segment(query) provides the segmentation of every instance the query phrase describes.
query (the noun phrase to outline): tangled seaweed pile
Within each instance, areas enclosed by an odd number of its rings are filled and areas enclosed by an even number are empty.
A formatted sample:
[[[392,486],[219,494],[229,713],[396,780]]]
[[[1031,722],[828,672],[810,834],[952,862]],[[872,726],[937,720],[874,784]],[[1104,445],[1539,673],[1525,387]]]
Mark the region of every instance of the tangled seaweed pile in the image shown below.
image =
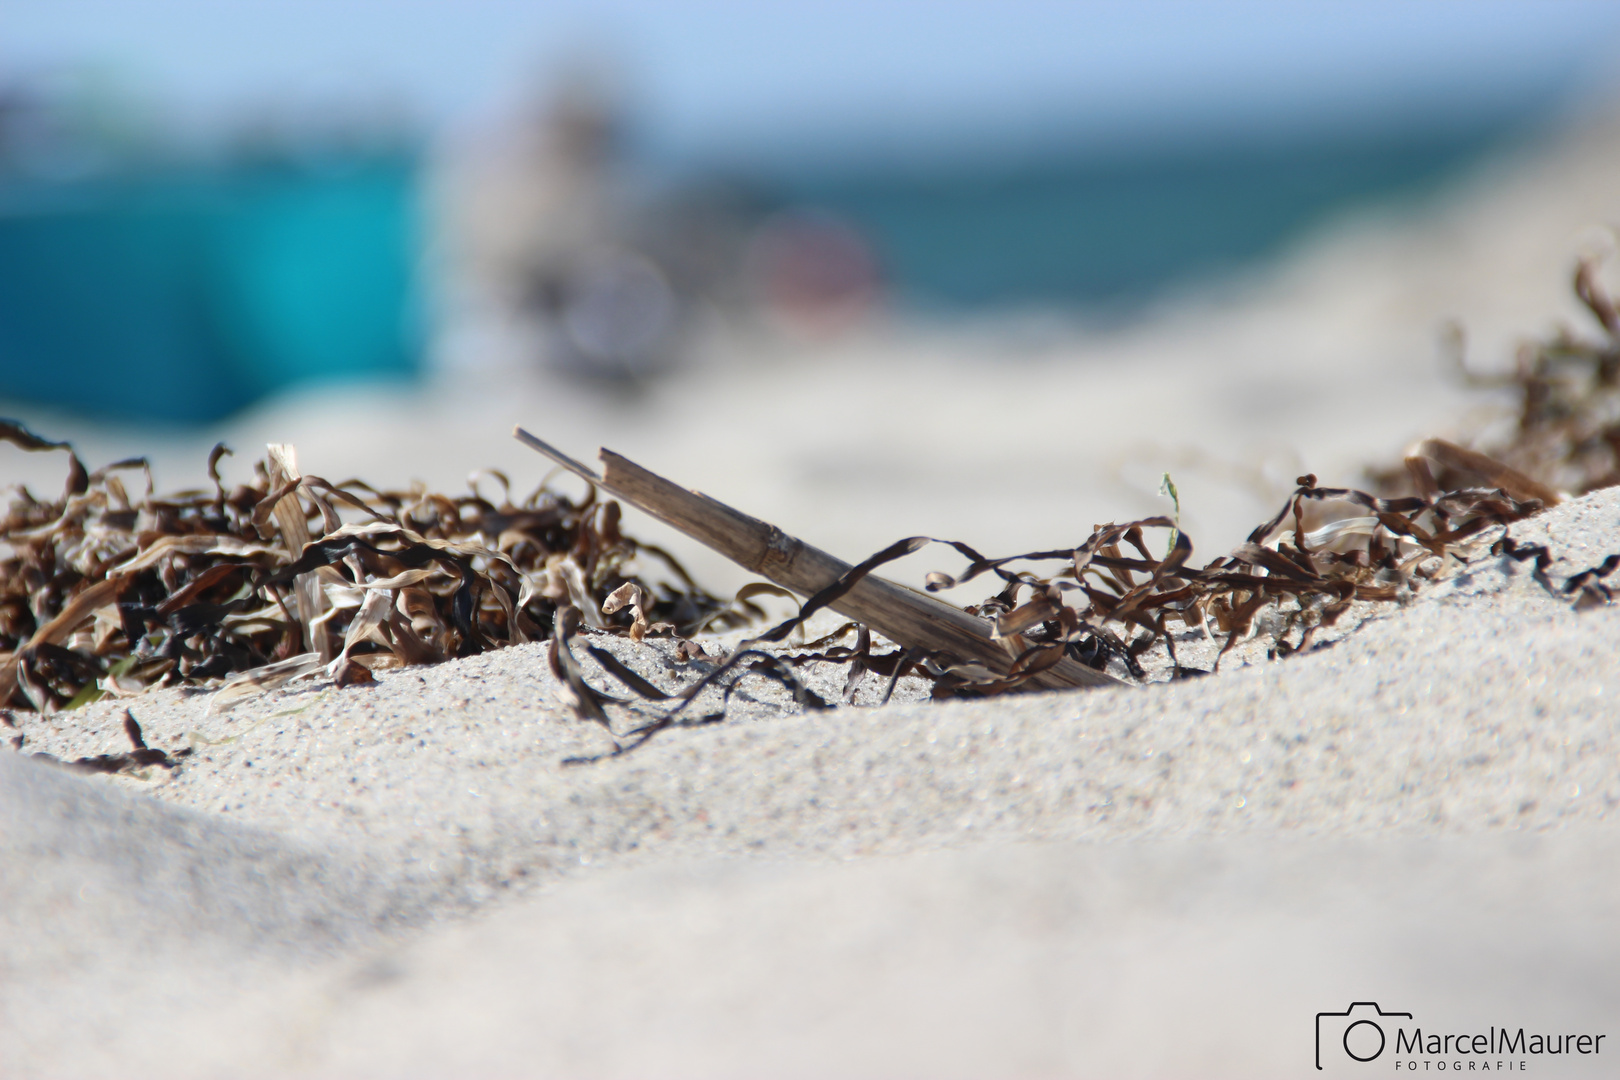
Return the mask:
[[[218,703],[322,669],[342,683],[369,681],[372,671],[401,664],[430,663],[547,636],[559,605],[597,614],[609,597],[635,591],[637,615],[688,633],[705,624],[738,625],[759,611],[724,603],[699,589],[670,555],[621,534],[617,503],[596,501],[594,490],[578,503],[544,487],[514,504],[505,475],[486,473],[502,490],[498,504],[474,493],[454,498],[422,490],[382,491],[357,480],[336,484],[299,474],[291,447],[273,446],[251,482],[226,489],[217,467],[226,447],[216,446],[206,465],[212,489],[155,497],[145,459],[130,459],[88,473],[69,445],[40,438],[16,422],[0,420],[0,438],[30,451],[64,451],[70,459],[66,489],[59,499],[41,500],[19,488],[0,525],[0,705],[50,712],[108,695],[133,695],[153,686],[225,681]],[[119,474],[144,470],[146,492],[132,499]],[[670,572],[656,583],[637,575],[649,555]]]
[[[587,683],[571,650],[578,621],[562,618],[551,646],[552,667],[572,691],[577,715],[601,724],[615,740],[611,754],[568,760],[575,765],[630,752],[661,731],[723,720],[725,710],[688,718],[688,709],[710,687],[731,695],[746,672],[766,676],[787,687],[800,707],[829,707],[792,670],[814,662],[847,665],[846,700],[867,671],[888,678],[884,702],[904,675],[915,674],[932,682],[934,697],[984,696],[1027,688],[1031,677],[1068,656],[1126,679],[1149,680],[1140,659],[1157,645],[1165,650],[1171,679],[1210,673],[1232,647],[1251,636],[1262,614],[1271,614],[1271,656],[1287,655],[1307,648],[1321,627],[1331,626],[1356,602],[1399,602],[1453,565],[1479,554],[1487,530],[1527,518],[1545,508],[1541,498],[1483,486],[1390,500],[1352,489],[1320,487],[1307,475],[1283,509],[1232,553],[1197,569],[1187,566],[1193,543],[1171,518],[1157,517],[1099,527],[1079,546],[989,559],[962,542],[909,537],[870,557],[805,602],[797,615],[755,639],[677,693],[659,689],[603,648],[585,645],[604,672],[648,702],[672,702],[662,716],[617,733],[604,706],[618,700]],[[930,572],[928,590],[950,588],[990,573],[1005,587],[970,612],[992,621],[995,635],[1015,658],[1005,675],[942,653],[903,647],[874,654],[869,630],[851,622],[802,650],[784,655],[755,647],[783,639],[877,568],[935,543],[947,545],[971,560],[959,576]],[[1194,636],[1222,640],[1210,670],[1181,665],[1176,644]],[[1620,566],[1620,556],[1578,576],[1583,607],[1589,596],[1609,597],[1601,579]],[[1544,585],[1547,552],[1518,549],[1502,537],[1490,549],[1520,559],[1535,556]],[[1144,529],[1169,530],[1168,551],[1161,557],[1151,554]],[[1438,444],[1498,476],[1503,466],[1446,444]],[[856,644],[812,651],[853,631]],[[1056,561],[1055,573],[1017,567]],[[1413,472],[1427,476],[1428,462],[1413,458]]]
[[[937,542],[953,548],[971,561],[958,576],[932,571],[925,585],[931,591],[955,587],[987,573],[1002,579],[1002,590],[968,611],[993,622],[995,635],[1016,659],[1005,676],[942,654],[902,649],[873,656],[865,629],[850,623],[830,639],[857,631],[857,646],[789,656],[788,663],[829,662],[852,665],[851,678],[864,668],[894,680],[910,672],[932,680],[936,697],[989,695],[1022,688],[1033,675],[1068,655],[1099,669],[1116,668],[1122,677],[1146,679],[1138,658],[1156,644],[1165,648],[1174,679],[1206,670],[1183,667],[1177,659],[1176,641],[1193,633],[1222,641],[1215,661],[1251,634],[1262,612],[1275,613],[1272,653],[1284,655],[1306,648],[1319,628],[1332,625],[1354,602],[1396,602],[1479,550],[1480,533],[1537,514],[1546,504],[1535,495],[1484,486],[1389,500],[1353,489],[1317,487],[1315,476],[1306,476],[1285,507],[1237,549],[1197,570],[1187,565],[1193,542],[1169,517],[1156,517],[1099,527],[1079,546],[990,559],[961,542],[909,537],[867,560],[806,602],[797,615],[755,641],[780,641],[878,567]],[[1152,555],[1144,529],[1167,529],[1170,539],[1163,557]],[[606,662],[602,666],[639,693],[643,688]],[[1055,573],[1015,565],[1058,562]],[[682,696],[693,696],[720,671]]]
[[[1187,673],[1176,657],[1177,638],[1194,632],[1221,643],[1214,665],[1237,643],[1249,637],[1262,613],[1272,613],[1273,653],[1282,656],[1306,648],[1320,627],[1333,625],[1354,602],[1396,602],[1445,570],[1448,563],[1471,555],[1480,532],[1537,513],[1545,504],[1495,488],[1475,487],[1418,497],[1385,500],[1354,489],[1317,487],[1315,476],[1304,476],[1297,491],[1273,519],[1255,529],[1243,545],[1197,570],[1187,565],[1192,542],[1171,520],[1162,517],[1102,527],[1077,549],[1019,555],[1015,561],[1057,560],[1068,565],[1051,578],[1007,571],[1008,559],[975,560],[957,581],[936,574],[929,587],[945,587],[989,570],[1001,575],[1007,587],[977,610],[994,618],[1002,639],[1022,638],[1030,651],[1024,667],[1034,668],[1059,645],[1073,644],[1077,657],[1099,668],[1112,659],[1134,678],[1146,677],[1136,659],[1155,644],[1164,646],[1175,678]],[[1169,529],[1171,542],[1164,558],[1154,557],[1144,539],[1143,528]],[[1108,628],[1138,632],[1128,643]]]

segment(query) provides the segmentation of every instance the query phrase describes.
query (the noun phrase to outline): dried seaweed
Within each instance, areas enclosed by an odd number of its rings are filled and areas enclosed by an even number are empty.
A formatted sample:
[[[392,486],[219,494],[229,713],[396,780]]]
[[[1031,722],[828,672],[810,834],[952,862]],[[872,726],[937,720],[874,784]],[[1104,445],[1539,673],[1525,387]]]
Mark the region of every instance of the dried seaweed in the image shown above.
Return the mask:
[[[929,543],[945,543],[971,560],[960,574],[929,573],[929,590],[957,586],[987,573],[1001,580],[1001,590],[969,611],[991,621],[1018,658],[1004,676],[935,652],[907,659],[934,680],[936,696],[994,694],[1022,688],[1030,673],[1066,654],[1098,667],[1112,663],[1123,677],[1145,677],[1137,661],[1150,646],[1164,646],[1175,678],[1185,675],[1175,653],[1176,637],[1194,632],[1223,640],[1217,659],[1250,634],[1263,610],[1283,616],[1273,651],[1285,654],[1306,647],[1319,626],[1333,624],[1354,601],[1398,602],[1441,571],[1447,560],[1466,559],[1484,531],[1528,517],[1543,508],[1541,500],[1517,498],[1500,488],[1473,488],[1391,500],[1353,489],[1317,487],[1315,476],[1307,476],[1276,517],[1256,529],[1241,547],[1197,570],[1188,565],[1193,541],[1172,518],[1158,517],[1098,526],[1080,546],[989,559],[962,542],[915,537],[899,542],[860,565],[860,573]],[[1168,531],[1167,554],[1154,557],[1144,534],[1148,528]],[[848,656],[818,655],[815,659],[872,664],[868,654],[852,650]],[[807,613],[849,581],[844,579],[805,604]],[[763,640],[780,640],[803,616],[778,626]]]
[[[699,626],[742,626],[753,613],[701,591],[669,554],[623,535],[618,503],[599,500],[593,488],[578,502],[545,486],[514,502],[506,476],[490,471],[502,494],[493,502],[478,491],[450,497],[423,489],[383,490],[354,479],[340,484],[299,474],[292,448],[274,445],[249,482],[227,488],[218,467],[229,448],[217,445],[206,462],[211,489],[155,496],[145,459],[129,459],[89,473],[69,444],[41,438],[16,421],[0,420],[0,439],[32,452],[65,452],[71,461],[63,495],[44,500],[19,487],[0,521],[0,705],[49,712],[105,696],[125,697],[159,685],[218,686],[217,708],[291,679],[323,671],[341,684],[369,681],[373,669],[443,660],[547,636],[560,609],[575,609],[599,627],[621,624],[629,633],[693,633]],[[145,492],[132,498],[118,473],[145,469]]]
[[[1550,594],[1561,599],[1571,598],[1575,610],[1581,611],[1609,604],[1614,598],[1614,590],[1603,580],[1620,567],[1620,554],[1610,554],[1600,564],[1568,576],[1560,587],[1554,584],[1546,573],[1554,558],[1548,546],[1537,544],[1520,544],[1510,536],[1505,535],[1492,546],[1492,553],[1521,562],[1532,561],[1532,578]]]
[[[598,720],[614,739],[614,749],[606,754],[570,757],[563,760],[563,765],[583,765],[626,754],[644,745],[659,733],[677,728],[705,726],[723,721],[732,696],[740,690],[741,680],[735,675],[752,674],[765,677],[785,688],[800,709],[823,710],[833,706],[807,686],[794,672],[792,659],[751,647],[737,649],[721,665],[674,695],[659,690],[604,650],[589,647],[589,651],[608,673],[645,698],[656,701],[679,700],[679,704],[662,715],[625,733],[622,737],[614,735],[611,723],[604,715]],[[720,709],[695,717],[684,716],[689,705],[712,686],[722,688],[722,703]],[[585,698],[593,697],[599,701],[606,697],[585,684]],[[563,652],[567,652],[567,636],[560,633],[554,640]],[[570,678],[569,683],[578,692],[583,681]]]
[[[1209,673],[1181,666],[1176,642],[1197,635],[1219,644],[1213,667],[1266,618],[1272,628],[1271,656],[1305,650],[1322,627],[1334,624],[1354,602],[1399,603],[1446,569],[1482,553],[1523,555],[1505,538],[1489,546],[1496,528],[1531,516],[1545,507],[1506,469],[1475,454],[1465,460],[1506,484],[1387,499],[1356,489],[1322,487],[1308,474],[1275,517],[1255,529],[1243,545],[1199,569],[1189,565],[1194,545],[1177,518],[1157,517],[1100,526],[1080,545],[989,559],[964,542],[914,536],[898,541],[846,571],[803,603],[796,615],[743,644],[705,675],[677,691],[662,690],[603,648],[585,646],[602,670],[648,703],[674,703],[652,721],[618,734],[604,706],[613,699],[586,682],[569,644],[581,630],[577,611],[560,615],[552,645],[554,672],[573,692],[576,712],[601,725],[614,738],[612,752],[568,760],[575,765],[626,754],[661,732],[690,724],[682,715],[705,690],[722,687],[727,704],[746,674],[763,675],[784,686],[801,708],[829,708],[793,671],[809,663],[847,664],[844,698],[848,702],[866,672],[887,676],[884,702],[908,672],[932,681],[934,697],[981,696],[1027,689],[1032,675],[1068,657],[1099,668],[1114,666],[1122,679],[1147,679],[1140,661],[1156,646],[1164,649],[1173,679]],[[869,628],[853,623],[785,655],[758,647],[783,641],[877,568],[933,544],[947,545],[969,561],[960,573],[929,572],[926,581],[931,592],[991,575],[1002,588],[968,612],[993,624],[994,635],[1015,657],[1005,672],[912,644],[874,655]],[[1619,555],[1567,582],[1585,604],[1610,595],[1602,580],[1620,566]],[[1145,530],[1167,530],[1163,556],[1154,555]],[[819,649],[853,631],[857,643]],[[724,704],[700,721],[708,724],[725,715]]]
[[[132,746],[130,753],[96,755],[65,761],[43,752],[27,755],[49,764],[57,765],[81,773],[111,773],[134,772],[154,766],[169,769],[175,768],[180,760],[194,752],[188,747],[170,753],[147,745],[141,728],[132,711],[125,709],[124,731]],[[16,745],[20,749],[22,745],[20,737]]]
[[[1449,354],[1459,380],[1472,387],[1508,392],[1514,401],[1513,422],[1506,432],[1479,434],[1477,451],[1544,490],[1581,494],[1620,483],[1620,311],[1599,280],[1599,265],[1595,259],[1580,260],[1573,277],[1574,293],[1596,322],[1597,336],[1586,336],[1566,326],[1545,339],[1523,342],[1510,372],[1492,375],[1476,373],[1466,364],[1464,336],[1458,327],[1449,334]],[[1382,495],[1406,495],[1419,491],[1423,479],[1406,464],[1369,469],[1369,476]],[[1454,487],[1480,479],[1467,460],[1435,460],[1434,481],[1442,487]],[[1432,444],[1423,444],[1414,456],[1431,457]]]
[[[1263,612],[1272,615],[1274,655],[1305,649],[1320,627],[1335,623],[1354,601],[1391,602],[1403,600],[1452,561],[1469,558],[1481,532],[1532,515],[1544,507],[1538,499],[1518,499],[1500,489],[1472,488],[1390,500],[1352,489],[1317,487],[1315,476],[1306,476],[1276,517],[1256,529],[1238,549],[1195,570],[1187,566],[1191,543],[1174,523],[1161,518],[1103,527],[1072,553],[1070,568],[1050,578],[1008,572],[1005,559],[991,566],[1008,584],[988,605],[1003,621],[1022,627],[1017,614],[1037,605],[1043,633],[1025,638],[1087,650],[1094,663],[1112,659],[1126,668],[1152,644],[1164,645],[1175,677],[1185,674],[1175,654],[1176,627],[1221,641],[1215,664],[1254,630]],[[1154,559],[1143,540],[1143,528],[1169,528],[1175,544],[1163,559]],[[1016,606],[1025,587],[1036,595],[1022,608]],[[1062,558],[1062,552],[1044,552],[1037,559]],[[1140,631],[1128,646],[1119,635]]]

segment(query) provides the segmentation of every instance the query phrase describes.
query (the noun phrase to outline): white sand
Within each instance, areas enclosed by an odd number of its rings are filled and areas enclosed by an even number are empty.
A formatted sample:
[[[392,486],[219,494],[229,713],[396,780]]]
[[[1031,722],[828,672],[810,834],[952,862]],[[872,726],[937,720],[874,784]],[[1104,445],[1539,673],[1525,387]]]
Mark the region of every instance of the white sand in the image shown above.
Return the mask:
[[[160,691],[132,703],[151,745],[198,750],[170,775],[83,778],[0,753],[0,1076],[897,1075],[1299,1076],[1314,1071],[1314,1014],[1370,999],[1446,1030],[1503,1026],[1604,1034],[1620,1003],[1620,839],[1610,821],[1620,793],[1620,608],[1576,613],[1504,560],[1488,559],[1323,650],[1168,686],[798,714],[762,685],[719,726],[667,732],[627,757],[568,768],[561,759],[610,747],[601,730],[571,718],[536,646],[385,676],[377,687],[293,686],[210,717],[205,697]],[[602,441],[852,559],[920,530],[1007,551],[1075,541],[1095,522],[1151,510],[1160,467],[1174,465],[1202,559],[1275,510],[1267,486],[1292,481],[1292,459],[1237,500],[1209,459],[1255,462],[1276,444],[1328,479],[1459,421],[1465,400],[1433,367],[1429,330],[1447,313],[1530,331],[1567,306],[1563,274],[1578,228],[1617,212],[1611,139],[1528,164],[1423,223],[1330,240],[1232,302],[1015,358],[1005,345],[902,335],[748,363],[734,355],[628,406],[532,380],[393,402],[324,432],[338,406],[277,406],[225,432],[245,452],[268,436],[298,441],[305,470],[327,476],[416,474],[444,486],[473,464],[503,464],[531,483],[542,470],[504,436],[517,419],[579,454]],[[1611,490],[1513,528],[1515,537],[1549,540],[1567,574],[1620,550],[1620,496]],[[105,703],[50,718],[21,715],[23,750],[67,757],[124,750],[120,705]],[[1121,465],[1134,437],[1117,402],[1152,400],[1204,466],[1161,446]],[[46,434],[80,436],[92,461],[147,449],[105,432],[68,430],[29,416]],[[1595,1057],[1531,1063],[1542,1075],[1612,1075],[1618,1045]],[[168,443],[159,482],[186,483],[207,446]],[[657,652],[620,652],[660,679]],[[1017,379],[985,380],[989,362],[1016,365]]]

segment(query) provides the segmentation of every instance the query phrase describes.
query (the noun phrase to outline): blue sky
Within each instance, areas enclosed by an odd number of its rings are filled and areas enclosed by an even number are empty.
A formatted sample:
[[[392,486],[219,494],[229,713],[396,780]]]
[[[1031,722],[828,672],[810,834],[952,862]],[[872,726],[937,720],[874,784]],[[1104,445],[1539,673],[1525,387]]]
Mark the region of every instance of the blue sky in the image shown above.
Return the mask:
[[[901,151],[964,139],[1036,140],[1059,124],[1073,137],[1113,138],[1123,133],[1329,122],[1414,107],[1450,108],[1532,95],[1559,80],[1596,87],[1620,54],[1620,4],[1587,0],[1356,2],[1089,3],[795,0],[753,2],[426,0],[0,0],[0,79],[92,69],[133,88],[187,124],[207,127],[255,109],[322,109],[334,104],[386,102],[437,132],[473,132],[507,116],[563,62],[600,57],[615,71],[646,142],[675,157],[741,158],[793,149]]]

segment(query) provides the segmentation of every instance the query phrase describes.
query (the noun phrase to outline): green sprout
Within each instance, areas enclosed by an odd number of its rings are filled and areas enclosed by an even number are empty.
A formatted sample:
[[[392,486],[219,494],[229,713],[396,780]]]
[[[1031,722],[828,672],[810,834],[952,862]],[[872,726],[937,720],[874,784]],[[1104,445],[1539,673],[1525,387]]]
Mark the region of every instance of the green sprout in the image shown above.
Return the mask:
[[[1173,519],[1175,523],[1170,536],[1166,557],[1174,550],[1179,541],[1180,533],[1179,525],[1180,517],[1180,512],[1179,496],[1175,485],[1169,473],[1165,472],[1162,476],[1161,484],[1158,494],[1162,496],[1167,496],[1172,500],[1174,507],[1174,514]]]

